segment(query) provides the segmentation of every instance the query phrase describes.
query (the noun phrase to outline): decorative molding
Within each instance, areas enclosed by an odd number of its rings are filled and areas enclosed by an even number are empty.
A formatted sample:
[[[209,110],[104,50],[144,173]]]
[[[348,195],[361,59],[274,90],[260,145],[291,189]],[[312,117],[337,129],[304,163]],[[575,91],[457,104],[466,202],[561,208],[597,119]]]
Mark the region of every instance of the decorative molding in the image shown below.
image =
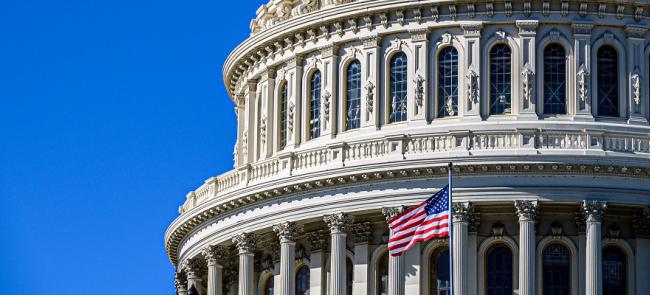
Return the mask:
[[[635,236],[639,237],[650,238],[650,207],[646,207],[641,210],[640,214],[633,214],[633,228]]]
[[[477,103],[479,102],[480,90],[480,84],[479,75],[477,71],[472,67],[470,67],[466,76],[468,80],[467,85],[467,96],[468,98],[470,103]]]
[[[323,216],[324,223],[325,222],[332,233],[343,233],[346,229],[354,220],[354,218],[342,212],[332,214]]]
[[[533,96],[533,87],[535,79],[534,78],[535,74],[530,64],[528,63],[527,62],[525,66],[524,64],[524,69],[521,74],[522,75],[523,97],[524,101],[528,103],[533,101],[532,94]]]
[[[294,222],[285,222],[277,225],[274,225],[272,229],[276,233],[279,238],[281,243],[288,242],[295,242],[297,236],[303,229],[302,225],[298,224]]]
[[[327,250],[327,246],[329,245],[328,233],[326,231],[322,230],[317,230],[319,231],[315,231],[306,233],[305,238],[309,242],[311,249],[312,252],[317,251],[322,251]]]
[[[330,117],[330,99],[332,95],[331,94],[327,89],[325,89],[322,94],[324,110],[324,117],[326,122],[328,122]]]
[[[406,207],[402,206],[398,206],[400,207],[388,207],[382,208],[382,213],[386,218],[387,221],[394,217],[398,215],[406,209]]]
[[[602,201],[586,200],[582,202],[582,209],[587,222],[602,222],[603,217],[607,206],[606,202]]]
[[[374,93],[375,85],[369,80],[367,80],[365,85],[364,87],[366,91],[366,105],[367,111],[370,115],[373,113],[374,103]],[[368,120],[370,117],[372,116],[368,116]]]
[[[418,108],[418,110],[422,108],[424,99],[424,90],[425,80],[422,75],[423,74],[417,73],[416,76],[413,81],[414,85],[415,95],[415,101]]]
[[[367,243],[369,242],[371,237],[372,237],[372,224],[369,222],[363,222],[359,223],[355,223],[350,226],[350,230],[352,234],[353,241],[357,244],[362,243]]]
[[[631,92],[632,92],[633,101],[637,107],[639,107],[641,103],[641,80],[638,68],[637,67],[630,78],[632,88]]]
[[[517,213],[520,222],[534,222],[538,214],[539,205],[537,200],[516,200],[514,203]]]
[[[578,94],[580,99],[580,101],[584,102],[588,104],[589,102],[589,88],[590,74],[587,70],[584,64],[580,66],[580,67],[577,74]]]
[[[201,251],[201,252],[203,256],[206,260],[208,264],[217,263],[223,261],[223,260],[226,256],[226,251],[225,247],[218,245],[210,245]]]
[[[232,241],[236,246],[240,254],[252,254],[254,251],[258,240],[257,236],[251,233],[244,232],[240,234],[233,237]]]

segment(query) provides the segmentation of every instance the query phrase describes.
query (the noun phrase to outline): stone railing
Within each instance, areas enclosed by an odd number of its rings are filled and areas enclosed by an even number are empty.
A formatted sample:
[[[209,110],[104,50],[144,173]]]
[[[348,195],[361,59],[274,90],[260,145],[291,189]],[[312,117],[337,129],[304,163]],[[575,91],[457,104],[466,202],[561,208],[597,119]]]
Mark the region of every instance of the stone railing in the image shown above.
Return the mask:
[[[283,154],[232,170],[219,176],[210,178],[200,187],[187,195],[187,200],[178,210],[183,213],[208,200],[238,189],[288,176],[318,172],[344,166],[348,167],[371,160],[377,163],[414,159],[431,158],[445,158],[450,156],[449,152],[460,151],[470,155],[489,155],[491,151],[535,151],[541,154],[548,153],[557,154],[563,150],[569,155],[576,155],[572,151],[596,151],[625,153],[639,156],[643,158],[650,158],[650,133],[614,133],[597,130],[566,131],[534,129],[503,131],[484,131],[476,132],[468,131],[418,135],[383,137],[371,140],[341,142],[318,148]]]

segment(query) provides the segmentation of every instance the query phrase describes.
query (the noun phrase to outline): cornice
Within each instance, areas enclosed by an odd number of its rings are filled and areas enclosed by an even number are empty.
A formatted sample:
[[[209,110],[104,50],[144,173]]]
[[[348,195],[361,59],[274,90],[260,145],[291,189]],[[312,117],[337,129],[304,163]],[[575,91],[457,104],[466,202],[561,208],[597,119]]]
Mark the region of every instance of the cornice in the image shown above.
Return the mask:
[[[633,24],[647,19],[650,3],[635,1],[620,1],[616,3],[604,3],[598,0],[588,0],[584,1],[568,0],[559,4],[547,5],[527,0],[502,0],[486,1],[484,5],[477,5],[473,2],[449,0],[410,1],[406,0],[365,0],[333,5],[307,13],[285,18],[269,27],[252,35],[233,50],[225,61],[222,73],[225,85],[232,99],[240,79],[260,64],[275,64],[279,62],[275,57],[287,51],[295,53],[306,54],[319,49],[314,47],[306,46],[306,42],[315,43],[344,43],[358,40],[357,32],[362,29],[364,34],[390,34],[403,32],[420,27],[457,26],[463,23],[475,21],[492,22],[514,21],[522,18],[538,20],[541,24],[547,20],[555,23],[564,22],[568,25],[577,21],[597,18],[600,24],[607,24],[607,18],[620,25],[622,19],[629,18]],[[571,2],[580,2],[580,5],[567,5]],[[346,32],[352,32],[351,36],[347,36]]]
[[[299,194],[351,187],[363,184],[381,183],[387,181],[401,181],[417,179],[447,178],[448,169],[446,164],[435,165],[407,168],[392,169],[388,168],[370,170],[373,172],[351,173],[335,177],[323,177],[322,179],[296,182],[284,181],[282,185],[274,186],[265,186],[265,189],[255,192],[242,193],[227,202],[211,202],[205,203],[185,213],[177,218],[168,229],[165,236],[167,253],[173,264],[177,264],[178,248],[181,243],[193,230],[214,217],[257,204],[263,201],[278,198],[285,198]],[[566,163],[533,162],[525,163],[518,162],[504,163],[494,164],[454,164],[454,175],[458,177],[467,176],[511,176],[515,175],[538,176],[563,176],[567,175],[576,176],[612,177],[644,179],[650,180],[650,168],[612,165],[597,165]]]

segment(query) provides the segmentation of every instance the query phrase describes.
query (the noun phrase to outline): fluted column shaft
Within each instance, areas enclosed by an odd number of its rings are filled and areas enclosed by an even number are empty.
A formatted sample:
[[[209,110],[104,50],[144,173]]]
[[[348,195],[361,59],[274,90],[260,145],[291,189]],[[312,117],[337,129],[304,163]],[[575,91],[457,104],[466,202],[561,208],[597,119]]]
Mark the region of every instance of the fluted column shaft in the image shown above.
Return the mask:
[[[254,286],[254,251],[257,239],[253,234],[247,233],[243,233],[234,237],[233,240],[237,247],[239,252],[239,286],[238,295],[255,295]]]
[[[302,228],[293,222],[287,222],[274,226],[273,228],[280,240],[280,251],[281,255],[280,260],[280,281],[279,290],[281,295],[293,295],[295,291],[295,242],[296,236],[301,229]]]
[[[388,278],[387,295],[404,295],[405,291],[405,264],[403,255],[397,256],[388,255]],[[385,216],[387,221],[393,217],[404,211],[405,207],[401,207],[385,208],[382,209],[382,212]],[[390,229],[390,235],[393,236],[393,231]]]
[[[188,285],[187,287],[188,293],[194,285],[194,287],[201,295],[200,285],[201,287],[201,279],[199,275],[195,272],[191,271],[192,272],[188,272],[187,277],[187,281]]]
[[[519,295],[535,295],[535,269],[536,248],[535,233],[535,221],[538,211],[538,201],[523,200],[525,201],[515,201],[515,205],[519,219]]]
[[[583,208],[586,220],[586,256],[585,295],[602,295],[602,252],[601,229],[601,224],[603,215],[606,208],[606,203],[597,201],[584,201],[582,207]]]
[[[454,295],[466,295],[468,292],[468,269],[467,265],[468,249],[468,224],[470,216],[473,212],[473,209],[468,201],[463,203],[452,203],[452,210],[453,234],[452,241],[453,249],[452,249],[454,273]]]
[[[208,273],[207,282],[207,295],[221,295],[223,288],[223,266],[218,262],[222,261],[225,254],[225,250],[223,247],[214,245],[215,246],[209,246],[201,252],[205,258],[207,262]]]
[[[324,216],[324,221],[328,224],[331,234],[331,259],[330,272],[331,276],[330,285],[330,295],[346,295],[346,281],[347,277],[346,264],[346,235],[345,230],[348,225],[352,222],[352,218],[342,213],[337,213],[335,214]]]

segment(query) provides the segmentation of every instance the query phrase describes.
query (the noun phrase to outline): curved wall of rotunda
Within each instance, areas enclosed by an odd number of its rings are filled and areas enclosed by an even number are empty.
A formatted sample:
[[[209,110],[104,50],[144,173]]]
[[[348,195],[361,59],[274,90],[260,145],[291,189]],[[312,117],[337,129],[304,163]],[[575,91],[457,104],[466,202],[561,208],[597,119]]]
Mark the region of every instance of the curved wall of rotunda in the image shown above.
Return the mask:
[[[236,108],[238,124],[232,171],[210,178],[187,195],[165,237],[166,252],[176,269],[177,294],[333,294],[449,294],[449,258],[452,253],[454,295],[510,294],[641,295],[650,290],[650,282],[642,275],[650,270],[650,3],[643,1],[562,0],[398,1],[273,0],[259,8],[250,26],[252,34],[230,53],[223,67],[224,84]],[[388,218],[426,199],[447,184],[448,168],[454,174],[451,251],[448,237],[418,244],[402,256],[387,255]]]

